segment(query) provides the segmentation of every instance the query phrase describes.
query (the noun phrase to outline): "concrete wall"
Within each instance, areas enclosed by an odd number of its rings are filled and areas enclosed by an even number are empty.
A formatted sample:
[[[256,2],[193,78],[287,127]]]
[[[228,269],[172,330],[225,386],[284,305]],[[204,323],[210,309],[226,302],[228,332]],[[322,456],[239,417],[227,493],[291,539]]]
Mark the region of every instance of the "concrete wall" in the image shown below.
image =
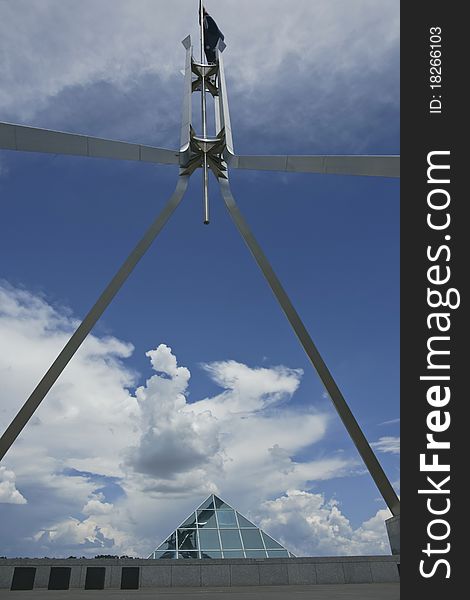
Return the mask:
[[[36,567],[34,589],[47,588],[51,566],[71,566],[70,588],[84,588],[87,566],[98,566],[106,568],[105,587],[119,589],[121,585],[121,570],[123,566],[139,567],[139,587],[146,588],[185,587],[208,587],[213,586],[224,587],[250,585],[299,585],[353,583],[386,583],[399,581],[399,556],[364,556],[359,557],[330,557],[308,558],[197,560],[177,560],[114,559],[0,559],[0,589],[10,589],[15,567]]]
[[[400,555],[400,515],[398,515],[390,518],[385,521],[391,549],[393,555]]]

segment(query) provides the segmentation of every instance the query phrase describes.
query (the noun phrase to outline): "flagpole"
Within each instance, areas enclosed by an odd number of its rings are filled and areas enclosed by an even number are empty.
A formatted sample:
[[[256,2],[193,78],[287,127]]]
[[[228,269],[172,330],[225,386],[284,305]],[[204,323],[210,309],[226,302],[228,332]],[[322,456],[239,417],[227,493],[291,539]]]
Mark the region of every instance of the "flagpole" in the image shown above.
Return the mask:
[[[203,194],[204,216],[204,224],[209,224],[209,205],[208,182],[208,170],[207,155],[204,151],[203,160]],[[201,92],[201,105],[202,127],[202,135],[203,139],[207,139],[207,117],[206,96],[205,73],[205,67],[203,66],[202,69]],[[203,5],[202,0],[200,0],[199,6],[200,18],[200,50],[201,56],[200,58],[201,64],[205,65],[204,40],[204,22]]]

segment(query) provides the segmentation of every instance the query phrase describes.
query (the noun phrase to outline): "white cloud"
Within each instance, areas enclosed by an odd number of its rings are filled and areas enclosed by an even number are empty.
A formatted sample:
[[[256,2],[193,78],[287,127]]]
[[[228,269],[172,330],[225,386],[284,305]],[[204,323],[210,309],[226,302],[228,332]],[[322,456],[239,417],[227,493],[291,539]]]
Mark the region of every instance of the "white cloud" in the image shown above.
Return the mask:
[[[182,492],[201,485],[197,482],[203,480],[205,487],[218,491],[223,480],[223,490],[242,496],[257,487],[260,475],[264,475],[264,493],[277,491],[286,475],[295,484],[311,479],[327,478],[350,466],[350,461],[335,458],[299,463],[291,459],[296,452],[325,436],[328,415],[321,413],[280,409],[280,405],[292,397],[300,383],[302,371],[285,367],[251,368],[235,361],[224,361],[203,365],[204,369],[223,390],[221,394],[192,403],[187,403],[186,396],[190,373],[185,367],[178,367],[170,348],[161,344],[155,351],[147,353],[157,374],[136,390],[136,395],[141,411],[139,444],[127,452],[126,464],[134,473],[146,475],[145,488],[157,493],[170,490]]]
[[[387,425],[391,425],[400,423],[400,418],[396,418],[394,419],[388,420],[380,423],[379,425],[383,426]]]
[[[129,450],[127,462],[135,471],[158,478],[169,480],[181,473],[185,473],[209,464],[220,463],[217,455],[220,450],[219,431],[217,420],[208,412],[195,414],[187,403],[184,395],[191,375],[186,367],[177,367],[176,359],[168,346],[160,345],[156,350],[148,352],[153,368],[157,373],[147,381],[145,386],[139,387],[136,391],[136,396],[140,409],[140,426],[142,434],[138,446]]]
[[[12,121],[26,121],[45,127],[88,128],[84,133],[132,138],[152,135],[157,144],[177,143],[178,125],[182,79],[179,73],[184,61],[184,51],[179,41],[192,33],[196,56],[198,40],[196,9],[193,0],[174,0],[170,3],[152,0],[86,0],[79,3],[50,0],[32,3],[28,0],[3,2],[0,26],[1,81],[0,109]],[[321,2],[298,0],[287,7],[283,0],[238,0],[217,0],[208,6],[225,35],[228,46],[226,53],[230,91],[236,121],[256,139],[259,131],[265,144],[273,134],[279,139],[296,136],[298,144],[316,144],[337,135],[339,144],[363,144],[374,137],[375,120],[392,106],[396,109],[398,101],[399,0],[332,0]],[[359,125],[364,129],[361,142],[353,134]],[[303,119],[310,124],[311,133],[305,129]]]
[[[4,467],[0,466],[0,503],[19,504],[26,504],[27,500],[23,496],[16,488],[15,481],[15,476],[14,471],[8,470]]]
[[[302,370],[280,366],[259,368],[228,360],[203,365],[203,370],[222,388],[219,394],[189,403],[190,370],[180,365],[171,349],[163,344],[147,353],[154,372],[150,378],[132,394],[137,376],[124,365],[133,347],[113,337],[92,336],[85,342],[6,456],[1,493],[18,503],[34,497],[34,501],[17,507],[22,517],[8,518],[8,504],[0,505],[2,547],[7,555],[93,555],[97,553],[147,555],[209,492],[217,492],[250,517],[253,508],[263,505],[265,513],[259,513],[269,531],[276,534],[275,506],[281,506],[286,489],[304,490],[329,478],[359,476],[357,460],[342,452],[326,454],[311,450],[326,437],[332,413],[318,408],[294,408],[289,402],[301,383]],[[53,305],[40,296],[4,283],[0,285],[0,369],[3,385],[0,394],[0,428],[5,428],[77,324],[70,311]],[[333,553],[349,552],[352,543],[375,552],[378,543],[370,532],[377,524],[363,524],[364,533],[350,533],[348,522],[335,505],[305,492],[310,500],[302,517],[305,521],[316,501],[320,528],[341,525],[342,535],[329,537],[322,546],[307,539],[293,551]],[[297,545],[296,529],[281,531],[288,548]],[[270,505],[266,498],[277,498]]]
[[[91,498],[87,503],[82,509],[82,514],[90,516],[95,515],[109,514],[113,511],[114,507],[112,503],[107,503],[102,501],[103,495],[99,494],[96,498]]]
[[[88,86],[97,81],[107,81],[125,87],[132,84],[132,79],[149,71],[157,71],[166,76],[173,70],[173,53],[168,52],[169,39],[182,40],[182,19],[171,19],[172,7],[166,3],[157,4],[149,0],[141,0],[131,3],[120,0],[85,1],[79,4],[57,0],[43,0],[38,6],[26,0],[2,3],[3,14],[1,30],[2,55],[8,58],[3,63],[3,73],[6,78],[0,97],[0,106],[8,110],[15,101],[22,97],[17,111],[27,117],[63,90],[73,86]],[[165,55],[170,60],[161,60]]]
[[[53,551],[57,549],[60,551],[64,548],[81,552],[90,552],[92,555],[101,553],[101,549],[116,548],[124,547],[129,541],[125,535],[120,531],[108,525],[102,525],[92,517],[86,519],[81,521],[73,517],[69,517],[56,523],[49,529],[41,530],[34,534],[33,539],[40,547],[49,549]]]
[[[13,465],[20,456],[26,443],[28,452],[34,451],[36,463],[43,461],[47,471],[51,468],[51,461],[60,459],[60,464],[72,468],[93,470],[94,465],[100,470],[105,468],[110,476],[116,472],[114,455],[122,445],[122,440],[113,434],[119,429],[125,438],[132,439],[132,420],[138,413],[137,402],[125,388],[134,383],[134,374],[123,366],[122,360],[131,354],[133,347],[112,337],[100,338],[89,336],[73,360],[68,366],[36,413],[32,423],[21,436],[13,454]],[[0,287],[0,327],[1,349],[0,368],[3,378],[0,424],[6,427],[67,341],[78,322],[63,309],[53,307],[42,298],[27,291],[4,285]],[[82,438],[85,429],[91,446],[84,448]]]
[[[284,367],[262,368],[252,369],[235,361],[225,361],[202,365],[205,370],[218,385],[226,391],[215,398],[202,403],[198,403],[199,410],[207,408],[218,415],[223,415],[228,412],[233,413],[254,412],[265,409],[269,406],[290,398],[298,388],[303,373],[302,369],[289,369]]]
[[[274,500],[264,502],[255,517],[262,527],[297,555],[354,555],[390,553],[384,520],[392,515],[387,510],[380,510],[370,519],[365,522],[357,529],[353,529],[349,521],[341,511],[336,501],[326,501],[323,495],[297,490],[289,490],[286,494]]]
[[[377,442],[372,443],[371,446],[375,448],[379,451],[385,453],[400,454],[400,438],[391,436],[385,436],[380,438]]]

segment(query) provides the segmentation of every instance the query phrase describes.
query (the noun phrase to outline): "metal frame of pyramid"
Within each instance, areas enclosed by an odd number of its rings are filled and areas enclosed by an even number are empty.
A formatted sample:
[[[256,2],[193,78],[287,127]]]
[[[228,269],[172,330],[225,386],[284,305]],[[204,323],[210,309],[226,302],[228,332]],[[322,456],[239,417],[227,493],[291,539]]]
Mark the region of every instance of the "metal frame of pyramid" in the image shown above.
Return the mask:
[[[250,521],[230,505],[215,494],[210,494],[147,558],[152,559],[208,559],[231,558],[282,558],[295,557],[285,547]]]
[[[203,184],[204,223],[209,223],[208,171],[212,171],[218,182],[223,199],[233,221],[261,270],[311,362],[316,370],[349,434],[392,514],[397,517],[400,513],[400,503],[398,497],[301,319],[238,208],[230,187],[228,169],[233,168],[391,177],[399,177],[399,156],[238,156],[234,151],[222,52],[225,46],[218,43],[216,64],[204,64],[204,32],[201,7],[201,62],[194,61],[190,35],[183,42],[186,52],[183,106],[180,147],[178,151],[4,123],[0,123],[0,148],[14,150],[76,155],[179,165],[179,174],[175,191],[163,209],[98,299],[4,433],[0,439],[0,461],[12,445],[48,392],[130,274],[162,229],[181,201],[188,187],[189,178],[198,169],[202,169]],[[192,94],[197,91],[201,92],[201,112],[203,135],[197,136],[192,126]],[[214,97],[216,136],[211,138],[207,134],[207,91]]]

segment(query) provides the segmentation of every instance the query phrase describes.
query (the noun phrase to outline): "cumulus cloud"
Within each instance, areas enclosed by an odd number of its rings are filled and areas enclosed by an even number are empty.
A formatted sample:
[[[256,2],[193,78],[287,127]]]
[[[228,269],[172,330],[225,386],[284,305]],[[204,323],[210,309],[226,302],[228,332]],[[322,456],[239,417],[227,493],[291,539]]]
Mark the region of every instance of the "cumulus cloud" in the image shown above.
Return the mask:
[[[212,398],[206,404],[208,408],[221,414],[229,413],[252,412],[264,409],[291,397],[298,388],[303,373],[302,369],[289,369],[284,367],[262,368],[252,368],[234,361],[224,361],[202,365],[205,370],[218,385],[226,391],[219,395],[216,404]]]
[[[53,524],[50,528],[37,531],[30,540],[36,543],[39,548],[54,552],[63,552],[65,547],[71,552],[93,555],[111,550],[123,552],[123,548],[129,548],[130,553],[135,554],[135,550],[132,545],[132,539],[119,529],[114,527],[108,523],[103,523],[99,516],[104,514],[100,512],[96,515],[92,515],[82,520],[72,517],[68,517]]]
[[[370,519],[365,522],[358,528],[354,529],[347,518],[341,511],[337,501],[331,500],[327,501],[323,494],[297,490],[288,490],[286,494],[274,500],[263,502],[256,516],[262,528],[267,529],[277,539],[297,555],[331,555],[344,554],[348,555],[381,554],[390,552],[384,521],[391,516],[388,510],[380,510]]]
[[[161,345],[155,350],[147,353],[157,374],[136,390],[136,396],[140,409],[140,423],[142,434],[138,447],[129,450],[127,462],[135,471],[163,479],[174,479],[175,475],[187,472],[213,462],[217,462],[217,454],[220,450],[219,432],[217,420],[207,411],[196,415],[187,404],[184,393],[187,389],[190,373],[187,368],[177,366],[176,358],[169,347]]]
[[[108,503],[103,501],[103,494],[97,494],[96,496],[91,498],[82,509],[82,514],[90,516],[95,515],[109,514],[113,511],[114,507],[112,503]]]
[[[19,504],[26,504],[27,500],[22,495],[16,488],[15,481],[15,476],[14,471],[8,470],[4,467],[0,466],[0,503]]]
[[[302,371],[281,366],[269,368],[253,368],[235,361],[222,361],[202,365],[204,369],[224,391],[216,396],[189,403],[186,398],[190,374],[187,368],[178,366],[170,348],[162,344],[155,350],[147,353],[156,372],[147,382],[135,391],[140,410],[140,424],[141,436],[138,445],[127,451],[126,466],[136,474],[146,474],[145,488],[157,492],[186,490],[190,487],[199,487],[201,480],[215,491],[220,491],[221,479],[225,488],[236,482],[237,493],[256,485],[256,479],[263,471],[266,476],[265,484],[276,490],[287,472],[295,482],[310,478],[328,478],[330,473],[347,465],[342,459],[297,463],[291,457],[300,449],[323,438],[329,416],[323,413],[307,412],[295,413],[286,409],[280,412],[280,405],[292,397],[300,383]]]
[[[371,443],[372,447],[376,448],[379,452],[395,454],[400,454],[400,438],[391,436],[385,436],[380,438],[377,442]]]
[[[210,492],[218,493],[246,514],[258,519],[268,532],[281,538],[296,553],[339,553],[360,550],[378,551],[379,543],[374,536],[381,520],[373,520],[354,532],[336,504],[317,494],[301,491],[285,495],[286,490],[305,490],[330,478],[360,476],[357,459],[342,452],[326,454],[312,450],[327,434],[332,413],[325,410],[321,397],[316,408],[294,408],[290,401],[301,384],[302,371],[284,366],[257,367],[226,359],[201,366],[203,370],[221,389],[219,394],[189,402],[190,370],[180,364],[171,348],[163,343],[147,353],[153,373],[143,385],[136,386],[138,376],[126,367],[125,359],[133,352],[132,345],[112,337],[91,336],[81,348],[5,458],[5,465],[0,472],[0,497],[10,503],[0,505],[2,547],[7,555],[93,555],[99,553],[146,555]],[[41,295],[3,283],[0,288],[0,369],[3,385],[0,394],[0,428],[5,428],[78,322],[68,309],[54,305]],[[285,525],[296,510],[304,527],[299,543],[296,528]],[[312,542],[307,533],[314,522],[318,535],[333,530],[322,542]],[[253,507],[264,507],[258,515],[252,514]]]
[[[131,419],[138,414],[137,402],[126,389],[133,384],[135,375],[121,362],[133,352],[133,346],[110,336],[100,338],[90,335],[36,413],[13,455],[19,458],[25,443],[36,453],[36,467],[41,461],[49,471],[52,458],[60,457],[61,464],[70,468],[93,471],[107,469],[109,475],[115,474],[115,454],[122,443],[113,433],[125,423],[126,434],[132,436]],[[0,369],[3,378],[0,424],[6,427],[69,338],[78,322],[66,309],[53,306],[39,295],[4,284],[0,286]],[[85,428],[87,436],[92,442],[88,448],[84,448],[82,436]]]

